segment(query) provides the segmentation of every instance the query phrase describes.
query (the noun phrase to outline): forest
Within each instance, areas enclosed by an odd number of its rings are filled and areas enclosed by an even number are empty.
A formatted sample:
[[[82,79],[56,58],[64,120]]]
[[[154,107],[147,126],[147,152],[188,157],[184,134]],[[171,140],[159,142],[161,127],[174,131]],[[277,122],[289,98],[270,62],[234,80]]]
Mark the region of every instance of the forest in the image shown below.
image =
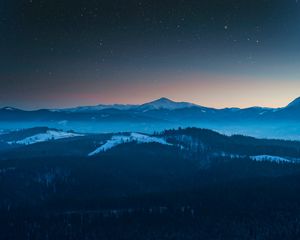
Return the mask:
[[[255,161],[244,155],[250,153],[279,155],[284,153],[294,158],[298,157],[299,143],[290,141],[256,139],[243,136],[225,136],[209,130],[192,128],[166,131],[158,134],[164,135],[169,142],[185,140],[185,148],[179,148],[172,145],[163,145],[156,143],[139,144],[135,142],[125,143],[93,157],[81,156],[37,156],[26,155],[0,161],[0,239],[166,239],[300,239],[300,183],[300,165],[296,162]],[[218,151],[231,152],[235,149],[240,156],[211,154]],[[192,136],[193,144],[188,145],[187,136]],[[70,147],[72,143],[68,142],[66,146]]]

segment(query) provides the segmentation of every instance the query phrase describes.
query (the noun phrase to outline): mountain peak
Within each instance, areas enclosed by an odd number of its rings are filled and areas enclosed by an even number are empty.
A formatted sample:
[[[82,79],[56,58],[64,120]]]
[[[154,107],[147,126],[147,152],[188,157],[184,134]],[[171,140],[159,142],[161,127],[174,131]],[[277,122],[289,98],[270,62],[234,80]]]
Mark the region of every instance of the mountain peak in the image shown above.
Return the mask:
[[[300,106],[300,97],[299,97],[295,99],[286,106],[288,107],[293,107]]]
[[[163,103],[175,103],[175,102],[165,97],[161,97],[161,98],[154,100],[148,103],[156,103],[154,102],[158,103],[160,102]]]
[[[165,109],[172,110],[185,108],[189,108],[197,105],[191,103],[185,102],[176,102],[164,97],[158,99],[141,105],[140,108],[147,110],[152,110]]]
[[[162,97],[157,100],[167,101],[171,101],[171,100],[165,97]]]

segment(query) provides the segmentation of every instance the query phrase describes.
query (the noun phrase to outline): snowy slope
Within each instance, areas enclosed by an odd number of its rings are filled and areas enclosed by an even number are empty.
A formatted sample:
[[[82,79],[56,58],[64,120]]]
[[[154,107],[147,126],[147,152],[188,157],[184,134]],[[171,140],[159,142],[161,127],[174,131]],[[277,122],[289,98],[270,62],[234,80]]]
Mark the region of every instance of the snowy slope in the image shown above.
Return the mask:
[[[44,133],[40,133],[29,137],[24,138],[24,139],[12,142],[8,142],[8,144],[14,144],[27,145],[34,144],[39,142],[43,142],[47,141],[60,139],[73,137],[84,136],[81,134],[73,133],[60,131],[50,130],[48,130],[48,131]]]
[[[128,136],[114,136],[104,144],[92,152],[88,154],[88,156],[92,156],[97,154],[101,152],[104,152],[123,143],[133,142],[142,143],[158,143],[166,145],[172,145],[168,143],[164,140],[164,139],[150,136],[138,133],[132,133]]]
[[[259,155],[257,156],[250,156],[250,159],[257,161],[269,161],[278,163],[283,162],[292,162],[294,161],[286,158],[285,158],[277,156],[265,155]]]

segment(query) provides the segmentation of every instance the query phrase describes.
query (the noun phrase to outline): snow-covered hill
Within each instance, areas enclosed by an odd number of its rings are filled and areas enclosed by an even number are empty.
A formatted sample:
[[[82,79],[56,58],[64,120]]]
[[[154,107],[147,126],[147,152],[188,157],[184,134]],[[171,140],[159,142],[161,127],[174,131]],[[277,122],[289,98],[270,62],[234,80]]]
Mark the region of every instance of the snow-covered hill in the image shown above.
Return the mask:
[[[93,156],[101,152],[104,152],[112,148],[124,143],[134,142],[141,143],[157,143],[167,145],[172,145],[168,143],[162,138],[154,137],[138,133],[131,133],[131,134],[127,136],[121,135],[114,136],[109,140],[98,148],[92,152],[87,155],[89,156]]]
[[[239,135],[227,136],[207,129],[191,128],[172,130],[167,130],[153,135],[145,133],[129,132],[119,133],[95,134],[82,134],[40,127],[41,128],[25,129],[0,135],[0,159],[7,159],[13,156],[20,158],[24,157],[47,156],[78,156],[82,157],[93,156],[114,149],[111,154],[120,153],[117,151],[135,152],[137,148],[146,148],[159,155],[161,150],[168,152],[174,151],[179,155],[186,159],[196,159],[202,163],[212,161],[217,158],[254,160],[258,162],[267,161],[279,163],[300,163],[300,155],[298,154],[300,147],[300,142],[264,139],[258,139]],[[118,146],[124,144],[127,146],[113,149]],[[62,141],[52,141],[52,140],[65,139]],[[146,143],[157,143],[155,144],[142,145]],[[135,144],[127,144],[128,143],[137,143]]]
[[[12,144],[29,145],[34,144],[40,142],[44,142],[52,140],[56,140],[66,138],[76,137],[83,136],[82,134],[73,133],[60,131],[52,130],[48,130],[44,133],[39,133],[25,138],[20,140],[7,142],[9,143],[7,144]]]

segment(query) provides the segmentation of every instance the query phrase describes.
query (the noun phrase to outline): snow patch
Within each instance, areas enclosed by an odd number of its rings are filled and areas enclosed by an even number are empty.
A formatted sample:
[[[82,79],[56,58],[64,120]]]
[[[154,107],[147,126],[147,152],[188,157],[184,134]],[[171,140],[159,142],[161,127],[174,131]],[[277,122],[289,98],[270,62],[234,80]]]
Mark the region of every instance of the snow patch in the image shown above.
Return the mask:
[[[130,138],[130,140],[135,141],[137,141],[139,143],[149,143],[153,142],[162,144],[167,145],[172,145],[168,143],[162,138],[154,137],[153,137],[146,135],[138,133],[131,133]]]
[[[108,150],[121,144],[130,142],[145,143],[157,143],[165,145],[173,145],[168,143],[164,140],[164,139],[156,137],[153,137],[146,135],[138,133],[132,133],[128,136],[114,136],[104,144],[92,152],[87,155],[89,156],[93,156],[101,152],[104,152]]]
[[[218,157],[223,157],[238,158],[244,158],[247,156],[232,153],[220,152],[215,152],[211,154],[213,155],[211,156]]]
[[[256,156],[250,156],[250,159],[257,161],[269,161],[278,163],[285,162],[293,162],[292,160],[285,158],[277,156],[265,155],[260,155]]]
[[[4,108],[0,108],[0,110],[11,111],[18,111],[19,109],[11,107],[2,107]]]
[[[82,134],[73,133],[60,131],[48,130],[48,131],[44,133],[40,133],[17,141],[8,142],[8,144],[12,144],[29,145],[34,144],[39,142],[43,142],[52,140],[56,140],[66,138],[76,137],[83,136]]]

